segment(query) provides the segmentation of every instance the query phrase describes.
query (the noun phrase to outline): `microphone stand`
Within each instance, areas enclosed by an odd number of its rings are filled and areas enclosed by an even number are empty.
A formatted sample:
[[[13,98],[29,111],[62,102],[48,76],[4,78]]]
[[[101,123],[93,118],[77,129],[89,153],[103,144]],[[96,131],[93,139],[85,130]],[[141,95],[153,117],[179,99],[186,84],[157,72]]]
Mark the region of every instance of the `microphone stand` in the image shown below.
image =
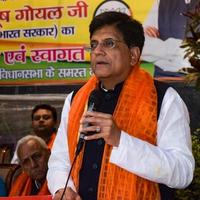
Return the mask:
[[[67,179],[62,195],[60,199],[61,200],[63,200],[64,195],[66,190],[71,173],[76,160],[83,147],[85,142],[84,138],[85,134],[84,133],[80,133],[80,135],[76,150],[74,159],[73,160],[69,173]],[[101,99],[101,97],[100,93],[98,89],[96,89],[92,91],[89,97],[89,100],[88,111],[95,111],[98,106],[100,105],[102,97]],[[89,126],[89,124],[84,125],[87,126]]]
[[[63,199],[68,183],[69,179],[71,175],[72,170],[77,158],[83,147],[85,142],[84,138],[84,134],[82,133],[80,133],[80,135],[76,150],[74,159],[73,160],[70,170],[68,175],[67,180],[65,184],[65,186],[61,197],[60,200],[64,200]]]

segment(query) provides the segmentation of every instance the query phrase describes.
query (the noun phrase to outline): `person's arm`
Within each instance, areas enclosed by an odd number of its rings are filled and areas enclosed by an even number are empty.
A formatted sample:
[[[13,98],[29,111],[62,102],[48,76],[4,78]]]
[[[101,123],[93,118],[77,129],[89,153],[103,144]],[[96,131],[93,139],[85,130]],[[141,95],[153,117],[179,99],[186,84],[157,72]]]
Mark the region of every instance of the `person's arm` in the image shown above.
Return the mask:
[[[154,27],[158,29],[158,14],[159,4],[159,0],[155,0],[155,1],[145,20],[143,24],[143,27],[147,27],[150,26]]]
[[[145,20],[143,24],[145,36],[146,35],[150,37],[159,37],[158,22],[158,14],[159,0],[155,0],[154,4],[153,4],[152,8],[149,12],[146,19]]]
[[[19,164],[19,161],[16,150],[15,148],[14,154],[11,160],[11,164]]]
[[[48,166],[49,167],[47,175],[48,186],[50,191],[53,195],[60,189],[64,188],[65,186],[66,180],[71,166],[69,158],[68,148],[67,135],[67,128],[68,114],[70,107],[71,95],[73,94],[69,94],[66,99],[64,105],[62,112],[60,125],[51,151],[51,155],[49,159]],[[70,187],[74,190],[75,190],[74,184],[73,183],[71,179],[70,178],[68,185]]]
[[[191,65],[187,58],[184,58],[185,53],[183,49],[179,47],[182,43],[182,40],[174,38],[170,38],[166,40],[159,39],[158,20],[159,0],[155,0],[155,2],[152,8],[143,24],[145,35],[145,42],[141,57],[142,61],[152,62],[157,66],[161,68],[162,70],[167,71],[177,72],[183,68],[187,68],[192,66]]]
[[[145,42],[141,57],[141,60],[151,62],[158,66],[165,71],[172,71],[176,72],[182,68],[188,67],[192,67],[187,58],[184,59],[184,53],[185,55],[184,49],[180,48],[181,43],[182,45],[182,40],[174,38],[168,38],[168,39],[164,41],[158,38],[154,38],[150,37],[146,36],[148,37],[145,37]]]
[[[193,178],[194,164],[194,159],[192,154],[191,145],[191,138],[189,124],[189,118],[187,109],[184,103],[178,94],[173,88],[169,88],[166,93],[163,100],[160,113],[158,122],[157,135],[157,146],[155,146],[137,138],[133,137],[122,131],[119,146],[113,148],[110,159],[110,162],[119,166],[135,174],[151,181],[164,184],[174,188],[183,188],[189,185]]]

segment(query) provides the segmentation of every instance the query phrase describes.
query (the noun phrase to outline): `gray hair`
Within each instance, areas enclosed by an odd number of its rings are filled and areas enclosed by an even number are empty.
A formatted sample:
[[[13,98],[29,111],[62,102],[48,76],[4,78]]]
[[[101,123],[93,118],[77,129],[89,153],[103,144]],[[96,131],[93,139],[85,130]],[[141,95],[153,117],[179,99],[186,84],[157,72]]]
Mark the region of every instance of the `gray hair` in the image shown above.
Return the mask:
[[[31,140],[35,140],[36,141],[40,144],[43,149],[48,149],[47,145],[44,140],[40,137],[33,135],[29,135],[25,136],[18,141],[16,146],[16,150],[18,159],[19,160],[18,150],[20,146],[26,143]]]

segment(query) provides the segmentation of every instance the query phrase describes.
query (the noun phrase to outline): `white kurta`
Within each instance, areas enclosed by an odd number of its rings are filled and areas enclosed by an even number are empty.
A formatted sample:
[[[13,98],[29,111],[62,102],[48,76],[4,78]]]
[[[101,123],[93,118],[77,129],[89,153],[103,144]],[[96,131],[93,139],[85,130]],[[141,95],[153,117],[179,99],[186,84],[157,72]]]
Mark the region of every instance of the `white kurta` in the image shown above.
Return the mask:
[[[168,88],[164,97],[162,104],[158,121],[157,136],[157,147],[147,142],[129,135],[123,131],[121,133],[120,143],[118,147],[114,147],[111,153],[110,162],[148,180],[159,183],[162,183],[170,187],[179,188],[183,188],[189,185],[193,178],[193,173],[195,164],[191,148],[191,138],[189,124],[189,118],[187,109],[184,103],[176,91],[172,88]],[[69,112],[72,93],[67,96],[65,101],[62,113],[61,121],[53,147],[49,161],[49,168],[47,176],[48,184],[51,193],[54,194],[58,190],[64,187],[70,169],[69,152],[68,154],[67,128],[68,114]],[[72,180],[70,180],[68,185],[75,189]]]

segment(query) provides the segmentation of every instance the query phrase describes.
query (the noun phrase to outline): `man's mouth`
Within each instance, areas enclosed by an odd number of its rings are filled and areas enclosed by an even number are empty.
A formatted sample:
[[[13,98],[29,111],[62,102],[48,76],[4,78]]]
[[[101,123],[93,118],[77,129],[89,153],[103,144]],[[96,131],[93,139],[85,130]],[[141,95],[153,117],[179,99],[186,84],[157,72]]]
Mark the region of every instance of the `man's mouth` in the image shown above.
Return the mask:
[[[108,63],[109,62],[102,61],[98,61],[97,63],[96,61],[96,66],[98,66],[107,65]]]
[[[35,178],[43,178],[41,177],[45,174],[43,170],[34,170],[36,171],[32,172],[32,176]]]
[[[38,128],[42,129],[47,127],[44,125],[40,125],[39,124]]]

